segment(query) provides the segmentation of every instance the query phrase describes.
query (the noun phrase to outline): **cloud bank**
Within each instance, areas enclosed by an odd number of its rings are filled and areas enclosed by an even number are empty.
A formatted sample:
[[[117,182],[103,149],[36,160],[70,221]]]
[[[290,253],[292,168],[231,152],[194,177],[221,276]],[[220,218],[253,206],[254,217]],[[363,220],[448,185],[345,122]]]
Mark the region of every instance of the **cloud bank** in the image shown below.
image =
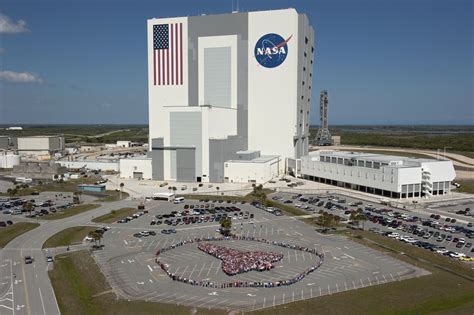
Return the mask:
[[[13,21],[9,16],[5,15],[0,12],[0,35],[1,33],[10,34],[28,32],[29,30],[25,21],[23,20]]]
[[[0,81],[3,81],[13,83],[42,83],[43,81],[38,75],[33,73],[27,72],[2,71],[0,71]]]

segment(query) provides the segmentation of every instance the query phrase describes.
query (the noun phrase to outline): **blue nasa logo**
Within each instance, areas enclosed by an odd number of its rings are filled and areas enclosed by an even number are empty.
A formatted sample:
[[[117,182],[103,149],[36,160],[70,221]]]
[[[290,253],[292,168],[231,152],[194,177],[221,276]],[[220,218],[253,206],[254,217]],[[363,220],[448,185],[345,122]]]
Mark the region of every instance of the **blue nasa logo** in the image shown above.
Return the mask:
[[[288,54],[288,47],[287,42],[291,39],[292,35],[286,40],[278,34],[270,33],[261,37],[257,42],[255,46],[254,53],[256,59],[258,63],[264,67],[269,68],[274,68],[282,64],[285,60]]]

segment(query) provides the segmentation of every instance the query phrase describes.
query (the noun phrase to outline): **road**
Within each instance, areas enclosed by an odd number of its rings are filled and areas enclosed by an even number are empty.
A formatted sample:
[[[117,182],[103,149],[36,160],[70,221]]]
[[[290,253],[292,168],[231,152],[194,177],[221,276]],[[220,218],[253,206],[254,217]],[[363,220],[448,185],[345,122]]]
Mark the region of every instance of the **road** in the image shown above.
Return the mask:
[[[47,272],[51,264],[45,261],[49,250],[42,250],[43,243],[51,236],[66,228],[88,224],[92,218],[109,212],[113,209],[125,206],[136,206],[136,202],[127,201],[104,203],[101,207],[81,214],[60,220],[46,221],[39,221],[41,226],[22,235],[11,241],[4,249],[0,250],[0,314],[56,315],[60,313],[52,286]],[[27,255],[34,257],[34,264],[25,265],[23,258]]]

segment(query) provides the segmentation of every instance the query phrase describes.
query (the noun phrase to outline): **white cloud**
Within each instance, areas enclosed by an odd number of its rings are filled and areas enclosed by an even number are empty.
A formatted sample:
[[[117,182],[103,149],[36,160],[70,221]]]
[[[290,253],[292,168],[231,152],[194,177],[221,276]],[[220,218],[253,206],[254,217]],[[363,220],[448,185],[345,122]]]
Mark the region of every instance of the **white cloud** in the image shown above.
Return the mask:
[[[0,14],[0,34],[3,33],[17,33],[28,32],[29,30],[24,20],[13,21],[11,18],[1,13]]]
[[[0,81],[2,81],[14,83],[42,83],[43,81],[38,75],[33,73],[27,72],[2,71],[0,71]]]

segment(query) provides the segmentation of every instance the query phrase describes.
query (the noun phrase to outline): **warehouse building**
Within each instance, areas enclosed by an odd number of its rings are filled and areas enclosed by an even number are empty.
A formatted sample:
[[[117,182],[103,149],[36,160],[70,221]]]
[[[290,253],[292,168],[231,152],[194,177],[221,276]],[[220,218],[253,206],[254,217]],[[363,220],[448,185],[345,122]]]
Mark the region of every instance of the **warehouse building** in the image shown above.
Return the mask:
[[[10,144],[10,138],[6,136],[0,136],[0,149],[8,150],[7,149],[9,148]]]
[[[60,153],[64,152],[65,146],[64,137],[60,136],[30,136],[26,137],[17,137],[17,150],[19,154],[23,155],[27,155],[34,156],[39,158],[46,159],[50,158],[56,153]]]
[[[224,181],[234,183],[252,183],[263,184],[278,176],[282,173],[283,160],[278,156],[262,156],[259,151],[239,151],[237,154],[237,159],[226,161],[224,169]]]
[[[404,198],[427,197],[450,194],[451,182],[456,176],[452,161],[448,160],[422,159],[366,153],[334,151],[319,151],[314,154],[302,157],[300,176],[306,179],[323,183],[397,199]]]
[[[211,182],[221,182],[238,179],[230,170],[239,169],[241,180],[261,181],[256,178],[252,163],[261,168],[263,164],[278,160],[278,171],[271,170],[269,174],[277,174],[288,169],[295,161],[308,152],[309,124],[314,57],[314,32],[305,14],[299,14],[295,9],[252,12],[236,12],[227,14],[169,18],[156,18],[148,20],[148,79],[149,101],[149,154],[153,180],[164,180]],[[239,161],[238,151],[261,151],[261,157],[243,162]],[[248,167],[241,167],[242,162]],[[228,165],[229,171],[223,166]]]
[[[148,179],[148,180],[152,179],[152,167],[151,158],[144,156],[138,156],[133,158],[121,159],[119,160],[120,176],[121,178],[136,179]]]

